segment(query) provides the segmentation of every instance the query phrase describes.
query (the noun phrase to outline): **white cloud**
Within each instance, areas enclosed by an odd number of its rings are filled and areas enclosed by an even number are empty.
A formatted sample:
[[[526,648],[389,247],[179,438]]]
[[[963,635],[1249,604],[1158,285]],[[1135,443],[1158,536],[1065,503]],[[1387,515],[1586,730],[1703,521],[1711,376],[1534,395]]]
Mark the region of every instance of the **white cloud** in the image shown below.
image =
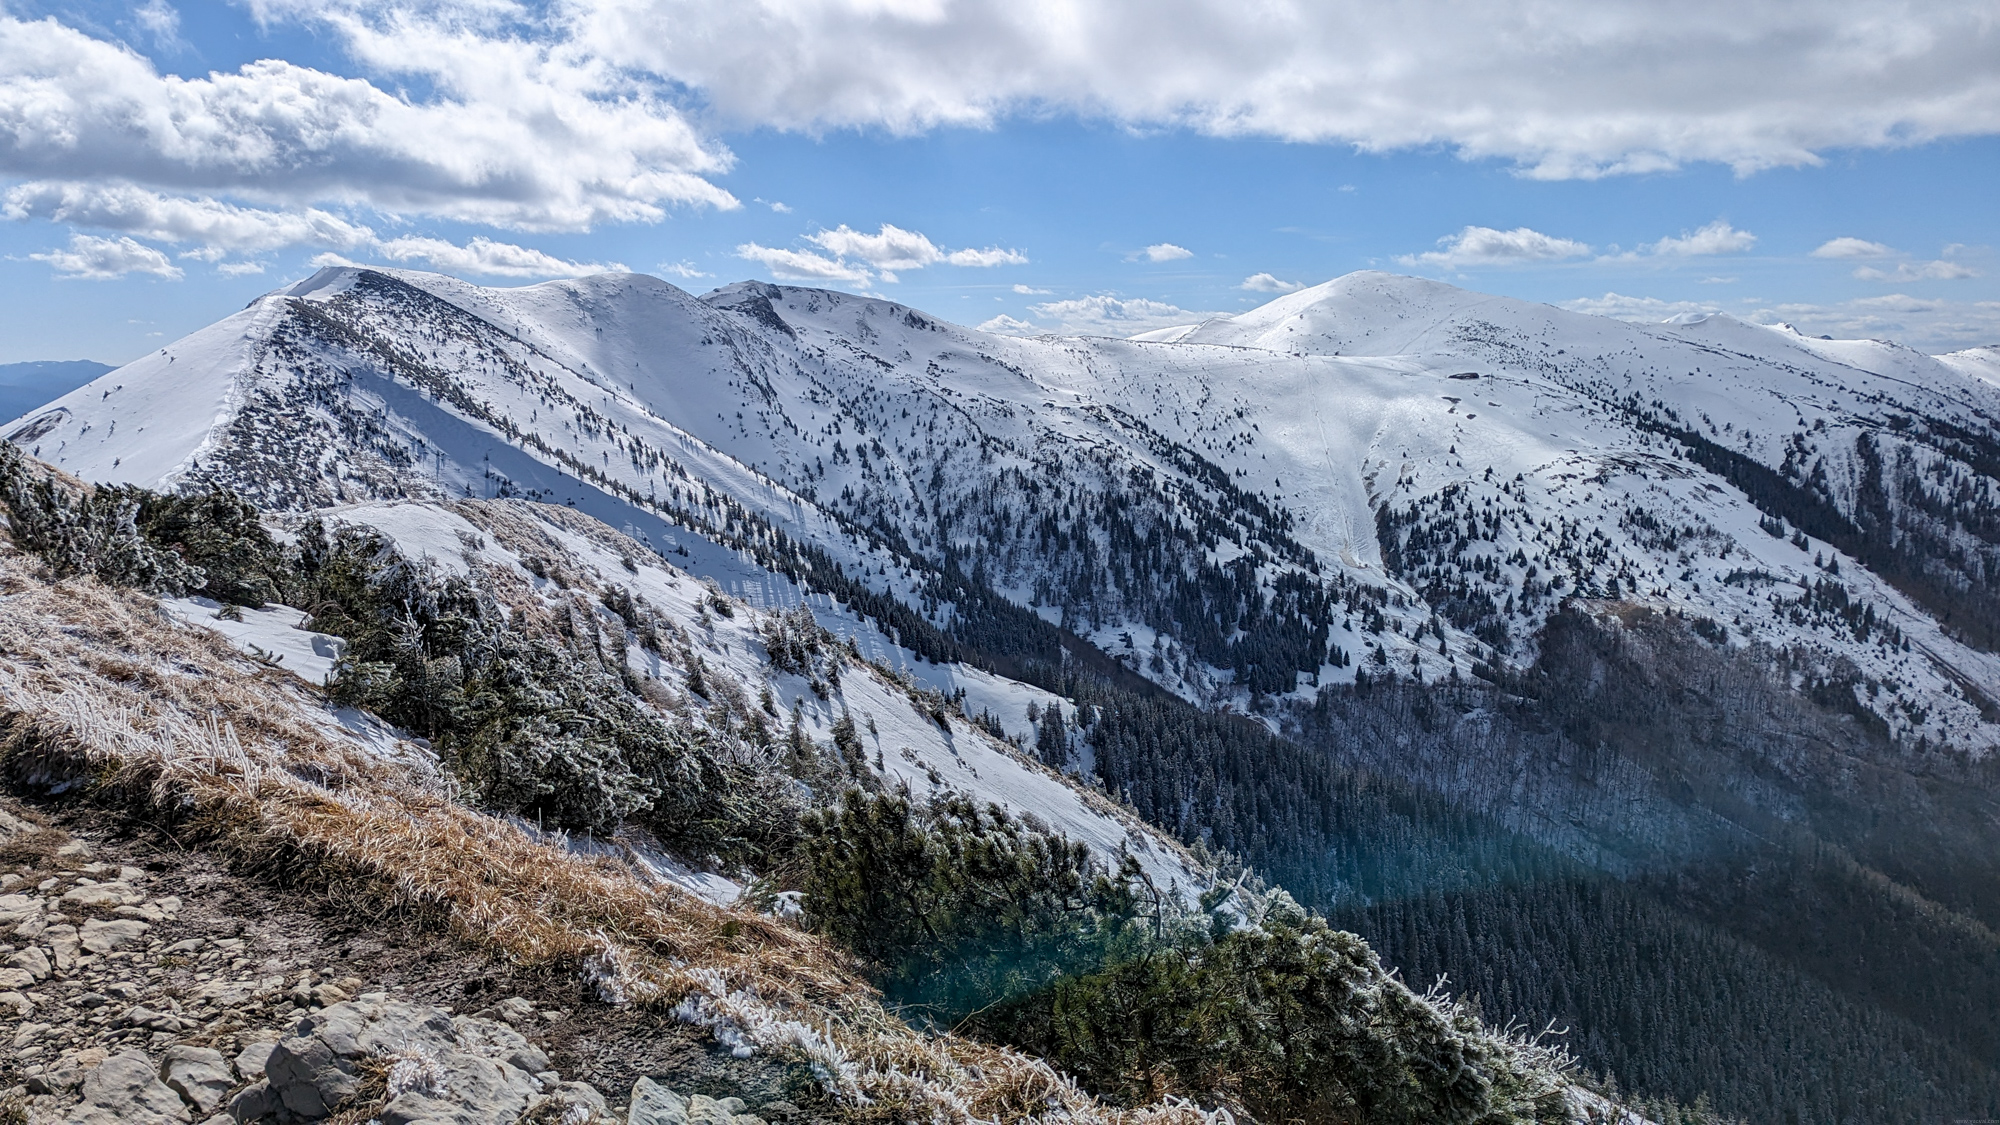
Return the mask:
[[[945,251],[922,233],[884,223],[873,235],[844,225],[804,236],[805,240],[827,254],[766,247],[753,243],[738,247],[738,256],[765,264],[785,279],[867,282],[872,279],[891,284],[899,282],[898,272],[940,264],[975,268],[1025,264],[1030,260],[1018,251],[996,247]]]
[[[752,200],[765,206],[775,213],[784,214],[790,214],[794,210],[790,206],[780,201],[768,200],[759,197]]]
[[[1052,291],[1048,289],[1036,288],[1023,284],[1018,283],[1012,286],[1012,291],[1017,294],[1024,295],[1049,295]]]
[[[1872,267],[1860,267],[1853,271],[1853,277],[1863,280],[1895,282],[1905,282],[1921,280],[1951,280],[1966,279],[1981,276],[1979,271],[1960,263],[1944,260],[1934,260],[1927,262],[1902,262],[1897,264],[1893,270],[1884,270]]]
[[[1003,314],[992,318],[977,326],[980,331],[1005,335],[1026,336],[1041,335],[1043,331],[1031,322]]]
[[[1582,313],[1641,323],[1657,323],[1677,315],[1707,313],[1720,311],[1719,306],[1707,303],[1684,301],[1668,301],[1647,297],[1631,297],[1608,291],[1602,297],[1582,298],[1560,302],[1560,307]]]
[[[1652,254],[1667,256],[1706,256],[1746,252],[1756,244],[1758,238],[1752,233],[1734,228],[1726,221],[1716,220],[1691,233],[1684,232],[1681,236],[1664,238],[1648,247]]]
[[[1503,266],[1570,259],[1589,255],[1592,247],[1582,242],[1550,236],[1526,227],[1505,231],[1479,226],[1467,226],[1458,233],[1439,240],[1442,250],[1398,257],[1398,261],[1409,266],[1431,265],[1452,270],[1485,266]]]
[[[909,134],[946,125],[985,126],[1010,115],[1066,112],[1128,124],[1180,126],[1215,135],[1353,144],[1370,151],[1443,144],[1466,156],[1514,160],[1534,176],[1567,177],[1656,170],[1691,161],[1719,161],[1741,171],[1816,163],[1829,148],[1895,146],[2000,131],[2000,84],[1991,65],[2000,35],[1989,0],[1943,0],[1918,6],[1851,0],[1755,5],[1718,3],[1590,5],[1581,0],[1248,5],[1214,0],[1179,0],[1164,17],[1157,5],[1129,2],[1085,4],[999,0],[855,0],[848,2],[673,0],[575,0],[567,9],[576,41],[617,64],[674,76],[698,91],[721,121],[806,131],[862,125]]]
[[[1801,303],[1771,305],[1753,309],[1747,316],[1760,321],[1790,323],[1807,335],[1830,335],[1838,339],[1869,338],[1888,339],[1934,352],[2000,344],[2000,301],[1961,302],[1918,298],[1907,294],[1895,293],[1825,305]]]
[[[150,34],[156,43],[165,48],[174,49],[185,48],[185,43],[180,36],[180,17],[178,11],[163,0],[149,0],[144,4],[134,9],[132,13],[134,20]]]
[[[662,272],[690,280],[711,277],[710,273],[699,270],[690,262],[684,260],[679,262],[661,263],[657,268]]]
[[[1122,299],[1109,295],[1096,295],[1034,305],[1029,309],[1038,319],[1055,323],[1060,327],[1056,330],[1066,334],[1128,336],[1152,330],[1202,321],[1215,314],[1182,309],[1171,304],[1142,298]]]
[[[1853,237],[1844,236],[1828,240],[1812,252],[1813,257],[1840,259],[1868,258],[1893,256],[1898,252],[1884,244]]]
[[[160,73],[144,56],[57,23],[0,16],[0,173],[23,179],[131,183],[172,194],[236,197],[280,206],[363,205],[394,214],[423,215],[526,229],[581,229],[607,221],[656,221],[673,205],[735,206],[734,198],[706,178],[731,166],[728,150],[704,139],[667,97],[662,81],[612,67],[558,34],[541,37],[484,32],[448,4],[382,14],[372,23],[339,4],[316,10],[317,17],[361,64],[399,79],[392,88],[271,58],[193,79]],[[411,80],[431,92],[422,98],[402,93]]]
[[[1144,257],[1147,261],[1157,263],[1188,258],[1194,256],[1191,251],[1174,244],[1165,242],[1147,246],[1134,257]]]
[[[1881,338],[1932,351],[1954,350],[1974,346],[2000,344],[2000,301],[1960,302],[1924,299],[1904,294],[1891,294],[1830,304],[1789,303],[1767,304],[1751,298],[1728,310],[1746,321],[1769,324],[1788,323],[1807,336],[1827,335],[1837,339]],[[1601,296],[1560,302],[1565,309],[1642,323],[1657,323],[1676,315],[1721,312],[1723,307],[1714,303],[1627,296],[1613,292]]]
[[[806,240],[836,256],[857,258],[880,269],[897,270],[917,269],[943,260],[944,254],[923,234],[884,223],[876,234],[868,234],[854,230],[843,224],[836,229],[807,235]]]
[[[578,277],[607,272],[628,272],[621,263],[579,263],[558,258],[539,250],[479,237],[462,246],[437,238],[406,236],[380,243],[374,250],[382,256],[397,262],[423,261],[440,270],[481,275],[511,277]]]
[[[376,234],[369,228],[316,208],[287,211],[243,207],[213,199],[171,196],[123,183],[96,184],[72,181],[38,181],[14,186],[0,196],[0,216],[16,220],[35,218],[173,243],[192,242],[216,251],[260,252],[296,245],[321,246],[349,249],[372,244]]]
[[[185,275],[181,269],[171,264],[164,253],[127,237],[108,239],[72,233],[68,249],[28,255],[31,259],[46,262],[62,277],[90,280],[108,280],[134,273],[143,273],[177,281]]]
[[[252,261],[221,262],[217,267],[218,273],[226,277],[232,277],[263,274],[266,268],[262,262]]]
[[[1294,292],[1304,287],[1303,283],[1278,279],[1272,273],[1261,272],[1245,278],[1238,288],[1248,291],[1280,294]]]
[[[866,285],[873,278],[869,270],[842,261],[807,251],[768,247],[753,242],[740,245],[736,248],[737,257],[763,264],[777,279],[844,282]]]
[[[1004,265],[1024,265],[1029,263],[1029,259],[1018,251],[996,247],[981,249],[963,249],[951,252],[945,259],[947,263],[956,266],[979,268],[987,268]]]

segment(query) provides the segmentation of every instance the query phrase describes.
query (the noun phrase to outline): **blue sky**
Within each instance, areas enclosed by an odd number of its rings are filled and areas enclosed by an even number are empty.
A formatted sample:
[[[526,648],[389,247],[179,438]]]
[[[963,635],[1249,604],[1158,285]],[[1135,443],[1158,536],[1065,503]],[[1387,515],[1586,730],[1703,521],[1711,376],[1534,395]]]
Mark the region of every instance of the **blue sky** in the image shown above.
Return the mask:
[[[1805,12],[1688,4],[1666,28],[1643,6],[1412,3],[1392,22],[1333,5],[1277,6],[1259,22],[1203,0],[1144,5],[980,0],[571,0],[549,4],[263,0],[175,7],[151,2],[0,5],[0,291],[0,361],[84,357],[122,363],[330,260],[435,268],[492,284],[520,284],[619,264],[696,290],[752,276],[878,293],[963,323],[1008,331],[1133,332],[1240,309],[1356,269],[1386,269],[1637,320],[1708,308],[1839,336],[1884,336],[1933,350],[1999,342],[2000,30],[1988,5],[1938,5],[1885,31],[1870,5],[1830,2]]]

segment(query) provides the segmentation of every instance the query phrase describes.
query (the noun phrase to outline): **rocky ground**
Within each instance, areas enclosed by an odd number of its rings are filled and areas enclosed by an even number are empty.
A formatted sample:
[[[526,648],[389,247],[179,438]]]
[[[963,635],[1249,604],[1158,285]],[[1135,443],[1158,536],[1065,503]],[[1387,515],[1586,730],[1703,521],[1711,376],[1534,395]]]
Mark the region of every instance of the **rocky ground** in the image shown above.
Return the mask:
[[[752,1125],[818,1121],[830,1112],[808,1070],[764,1057],[737,1059],[702,1032],[655,1010],[601,1004],[573,977],[522,971],[454,939],[433,917],[384,909],[371,900],[287,884],[279,871],[240,871],[201,850],[185,850],[166,834],[86,804],[32,803],[0,796],[0,1046],[0,1125],[258,1121],[462,1125],[609,1121],[640,1125]]]

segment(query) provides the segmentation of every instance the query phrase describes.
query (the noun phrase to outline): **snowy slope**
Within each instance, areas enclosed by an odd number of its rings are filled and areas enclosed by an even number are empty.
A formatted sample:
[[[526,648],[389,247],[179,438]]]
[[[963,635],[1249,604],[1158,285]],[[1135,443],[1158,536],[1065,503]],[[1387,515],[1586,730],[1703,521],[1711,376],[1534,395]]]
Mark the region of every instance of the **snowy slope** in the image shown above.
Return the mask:
[[[1370,674],[1439,678],[1532,661],[1539,623],[1571,597],[1639,602],[1714,622],[1717,638],[1784,651],[1801,684],[1832,685],[1897,736],[1982,753],[2000,743],[2000,663],[1991,650],[1989,585],[2000,569],[2000,360],[1988,349],[1935,358],[1880,341],[1826,341],[1718,315],[1644,327],[1385,274],[1359,273],[1279,298],[1260,309],[1139,340],[993,338],[881,300],[743,282],[697,298],[655,278],[618,274],[497,291],[418,272],[329,270],[93,383],[1,431],[84,478],[167,484],[224,480],[269,504],[297,509],[381,500],[519,496],[574,506],[761,607],[784,607],[813,596],[773,565],[809,543],[854,578],[950,627],[959,608],[934,594],[940,574],[957,573],[1088,638],[1133,670],[1192,700],[1240,706]],[[878,645],[892,640],[823,601],[815,608]]]

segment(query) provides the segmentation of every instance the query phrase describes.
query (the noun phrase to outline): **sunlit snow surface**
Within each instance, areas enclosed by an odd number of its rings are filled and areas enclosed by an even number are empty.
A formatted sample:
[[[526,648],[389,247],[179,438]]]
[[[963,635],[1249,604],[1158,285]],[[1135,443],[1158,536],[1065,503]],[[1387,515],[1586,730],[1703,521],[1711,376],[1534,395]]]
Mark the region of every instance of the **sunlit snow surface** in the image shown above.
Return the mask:
[[[2000,413],[2000,354],[1985,348],[1934,358],[1887,342],[1820,340],[1719,315],[1645,327],[1373,272],[1347,276],[1240,315],[1132,340],[989,337],[877,299],[743,283],[697,298],[653,277],[620,274],[496,290],[419,272],[330,270],[123,368],[0,430],[85,479],[165,484],[217,475],[293,507],[507,493],[575,506],[759,607],[786,607],[806,597],[796,586],[662,513],[673,502],[711,513],[724,497],[907,601],[917,580],[884,528],[926,559],[966,545],[975,528],[938,532],[938,504],[987,494],[1008,467],[1109,480],[1144,469],[1161,482],[1185,479],[1161,453],[1161,441],[1204,459],[1291,518],[1291,534],[1324,565],[1404,598],[1381,637],[1336,633],[1351,653],[1379,643],[1390,666],[1443,678],[1479,659],[1524,664],[1543,606],[1521,612],[1501,652],[1449,627],[1445,644],[1414,639],[1433,612],[1384,569],[1374,512],[1456,496],[1466,510],[1492,511],[1498,531],[1459,562],[1492,568],[1494,589],[1519,588],[1529,563],[1548,580],[1559,540],[1602,542],[1602,562],[1563,577],[1567,590],[1622,569],[1626,599],[1715,619],[1736,644],[1763,642],[1854,667],[1885,690],[1860,698],[1895,733],[1983,753],[2000,742],[1971,695],[2000,692],[2000,658],[1962,646],[1896,590],[1823,542],[1771,537],[1742,493],[1681,456],[1678,442],[1632,423],[1636,406],[1774,469],[1790,454],[1822,469],[1841,498],[1857,488],[1856,437],[1875,434],[1922,472],[1964,473],[1922,447],[1893,445],[1896,417],[1933,419],[1990,437]],[[1228,672],[1188,659],[1175,642],[1115,613],[1108,621],[1069,623],[1136,671],[1202,704],[1247,704]],[[1795,623],[1771,607],[1837,570],[1840,583],[1910,640],[1908,652],[1819,622]],[[921,666],[918,677],[960,687],[1019,734],[1030,693],[975,674]],[[814,611],[887,664],[900,660],[887,638],[819,598]],[[1041,564],[1028,552],[988,575],[994,587],[1027,605]],[[378,342],[373,350],[328,344],[313,328],[323,313]],[[392,532],[445,558],[457,532],[404,526]],[[1635,509],[1686,532],[1668,546],[1629,525]],[[1318,682],[1351,680],[1355,668],[1326,665]],[[1173,519],[1165,492],[1135,497]],[[1224,539],[1209,560],[1226,563],[1239,549]]]

